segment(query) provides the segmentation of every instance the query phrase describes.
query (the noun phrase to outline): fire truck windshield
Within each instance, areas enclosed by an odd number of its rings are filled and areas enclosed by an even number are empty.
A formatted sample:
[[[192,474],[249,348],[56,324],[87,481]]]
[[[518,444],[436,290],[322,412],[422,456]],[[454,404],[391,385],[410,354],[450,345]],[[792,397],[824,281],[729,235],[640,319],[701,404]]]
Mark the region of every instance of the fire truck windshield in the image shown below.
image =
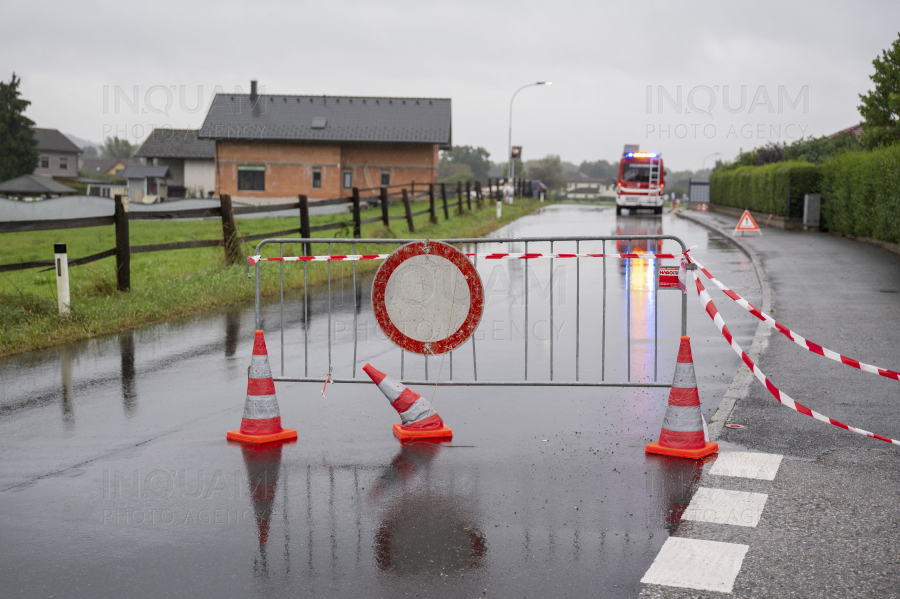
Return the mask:
[[[625,162],[622,166],[621,180],[622,182],[645,183],[649,183],[650,175],[650,163]]]

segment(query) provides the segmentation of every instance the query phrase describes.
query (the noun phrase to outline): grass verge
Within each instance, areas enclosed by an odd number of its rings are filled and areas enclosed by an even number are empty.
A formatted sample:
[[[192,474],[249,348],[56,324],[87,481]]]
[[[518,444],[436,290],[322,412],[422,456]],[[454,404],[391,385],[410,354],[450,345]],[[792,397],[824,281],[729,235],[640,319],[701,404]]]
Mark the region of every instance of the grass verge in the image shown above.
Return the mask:
[[[117,292],[114,257],[69,269],[71,314],[65,317],[58,314],[54,271],[37,269],[0,274],[0,357],[147,325],[253,299],[253,281],[245,276],[245,265],[225,266],[223,247],[135,254],[131,258],[131,292]],[[448,221],[438,209],[438,223],[430,223],[428,214],[415,217],[416,234],[408,233],[405,220],[392,221],[389,229],[379,222],[362,226],[363,238],[449,238],[480,237],[538,209],[542,204],[532,199],[517,199],[513,205],[504,205],[501,219],[496,218],[495,208],[490,201],[485,208],[458,215],[453,208]],[[52,258],[53,242],[67,242],[69,257],[76,258],[115,247],[113,226],[4,234],[0,246],[0,264]],[[130,223],[131,245],[139,245],[222,237],[221,221],[216,220],[136,221]],[[238,230],[243,236],[299,227],[299,217],[238,219]],[[278,269],[262,267],[261,292],[268,296],[279,291]],[[286,288],[303,287],[302,264],[287,263],[284,270]],[[313,263],[309,265],[309,284],[326,280],[327,263]],[[311,217],[312,226],[349,220],[348,213]],[[313,237],[351,237],[352,228],[313,233]],[[333,263],[333,277],[350,276],[350,265]],[[378,246],[357,244],[355,253],[378,253]],[[377,269],[379,261],[358,263],[358,272]],[[350,253],[349,243],[332,245],[332,254]],[[380,207],[363,211],[362,219],[380,216]],[[255,254],[256,242],[244,244],[245,255]],[[404,214],[402,205],[391,205],[391,215]],[[285,248],[285,255],[297,255],[300,246]],[[314,244],[313,253],[325,253],[325,245]],[[269,246],[264,255],[277,255],[277,246]],[[426,204],[416,203],[415,212]]]

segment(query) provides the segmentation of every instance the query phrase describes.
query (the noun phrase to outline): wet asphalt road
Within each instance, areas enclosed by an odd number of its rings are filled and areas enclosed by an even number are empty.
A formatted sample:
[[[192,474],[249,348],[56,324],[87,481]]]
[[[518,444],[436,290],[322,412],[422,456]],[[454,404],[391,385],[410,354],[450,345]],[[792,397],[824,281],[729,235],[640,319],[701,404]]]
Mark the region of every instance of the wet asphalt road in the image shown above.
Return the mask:
[[[239,425],[254,327],[251,305],[0,360],[0,539],[0,582],[9,596],[134,597],[189,596],[437,596],[444,597],[631,596],[687,502],[703,465],[643,454],[643,445],[657,438],[665,407],[666,389],[478,387],[438,388],[434,406],[454,432],[453,443],[400,445],[390,433],[397,416],[373,385],[330,385],[324,398],[316,384],[277,383],[283,423],[299,432],[298,442],[253,448],[225,441],[225,432]],[[760,291],[748,259],[698,225],[668,217],[616,217],[612,208],[556,206],[510,225],[497,236],[661,233],[679,235],[717,276],[751,301],[758,301]],[[627,377],[624,307],[626,281],[632,289],[632,375],[637,381],[653,379],[652,319],[659,314],[658,380],[670,380],[679,330],[680,293],[661,290],[657,305],[640,285],[640,275],[609,260],[605,376],[612,381]],[[480,379],[521,380],[524,340],[511,325],[522,313],[523,264],[478,265],[488,293],[485,316],[477,334]],[[738,365],[693,296],[688,296],[688,321],[705,417],[712,416]],[[581,264],[581,378],[599,379],[598,266]],[[574,375],[573,275],[556,275],[555,319],[554,376],[562,381]],[[366,362],[397,376],[400,356],[371,328],[365,277],[359,284],[358,330],[357,369]],[[334,286],[331,353],[336,376],[352,376],[352,293]],[[308,338],[310,375],[324,376],[328,365],[326,294],[313,290]],[[302,296],[291,292],[285,311],[285,371],[299,374],[303,366]],[[549,324],[531,328],[529,378],[549,376]],[[280,372],[279,305],[268,301],[264,316],[273,371]],[[539,289],[549,283],[549,264],[534,263],[531,314],[533,326],[549,311]],[[464,377],[472,362],[469,342],[454,353],[454,378]],[[747,346],[756,323],[732,317],[734,337]],[[424,376],[424,359],[406,356],[406,378]],[[726,317],[744,312],[734,306],[719,306]]]

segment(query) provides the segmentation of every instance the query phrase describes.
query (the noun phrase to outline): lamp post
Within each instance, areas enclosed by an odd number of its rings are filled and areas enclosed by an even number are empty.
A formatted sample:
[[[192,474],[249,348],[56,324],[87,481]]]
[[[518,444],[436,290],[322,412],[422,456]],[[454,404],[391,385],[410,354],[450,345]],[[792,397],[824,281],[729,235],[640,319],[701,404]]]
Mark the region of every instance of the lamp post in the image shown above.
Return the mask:
[[[507,185],[511,184],[514,176],[514,161],[513,163],[511,148],[512,114],[513,102],[517,94],[524,89],[533,86],[552,85],[552,82],[548,81],[541,81],[526,85],[518,89],[513,95],[510,102],[509,123],[509,135],[508,152],[507,156],[508,160],[508,178]]]
[[[705,170],[705,164],[707,159],[714,156],[721,156],[721,152],[715,152],[705,157],[702,163],[702,167],[701,170]]]

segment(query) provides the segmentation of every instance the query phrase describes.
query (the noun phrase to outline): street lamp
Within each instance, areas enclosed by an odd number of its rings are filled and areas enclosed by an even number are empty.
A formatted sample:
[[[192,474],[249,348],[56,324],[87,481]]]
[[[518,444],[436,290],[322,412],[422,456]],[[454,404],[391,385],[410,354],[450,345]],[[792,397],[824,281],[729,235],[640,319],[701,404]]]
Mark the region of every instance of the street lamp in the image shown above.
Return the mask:
[[[705,164],[707,159],[714,156],[721,156],[721,152],[716,152],[714,153],[709,155],[705,157],[702,163],[702,167],[701,170],[705,170]]]
[[[541,81],[526,85],[518,89],[513,95],[510,102],[509,125],[508,159],[508,179],[507,184],[511,184],[514,176],[514,162],[512,158],[511,146],[512,112],[513,102],[517,94],[524,89],[532,86],[551,85],[553,83],[549,81]]]

